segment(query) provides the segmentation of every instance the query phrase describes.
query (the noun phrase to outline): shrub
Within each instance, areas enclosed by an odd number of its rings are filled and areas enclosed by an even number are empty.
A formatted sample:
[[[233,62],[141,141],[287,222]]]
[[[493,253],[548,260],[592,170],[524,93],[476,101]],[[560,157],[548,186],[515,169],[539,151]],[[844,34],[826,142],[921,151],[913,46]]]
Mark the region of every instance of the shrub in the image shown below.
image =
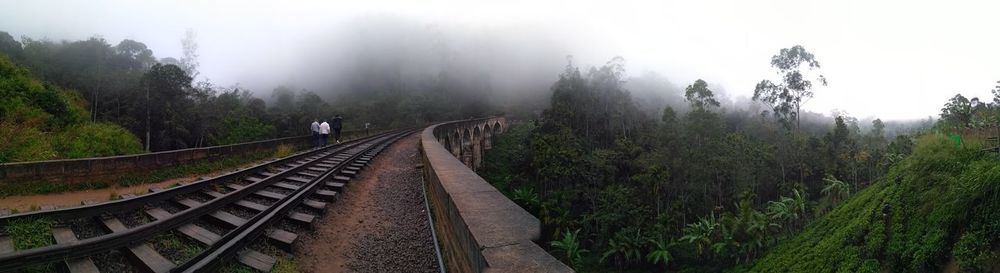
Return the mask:
[[[69,126],[57,136],[54,145],[62,158],[78,158],[108,156],[140,153],[143,149],[137,137],[124,129],[116,125],[107,123],[89,123]]]
[[[294,148],[290,145],[286,144],[282,144],[277,146],[274,154],[273,157],[277,158],[281,158],[286,157],[290,155],[294,152]]]
[[[86,102],[78,92],[63,89],[43,83],[33,77],[28,70],[13,64],[5,56],[0,56],[0,137],[3,141],[0,145],[0,162],[47,160],[63,157],[73,158],[127,154],[141,152],[141,145],[136,137],[119,126],[110,124],[84,124],[87,116]]]

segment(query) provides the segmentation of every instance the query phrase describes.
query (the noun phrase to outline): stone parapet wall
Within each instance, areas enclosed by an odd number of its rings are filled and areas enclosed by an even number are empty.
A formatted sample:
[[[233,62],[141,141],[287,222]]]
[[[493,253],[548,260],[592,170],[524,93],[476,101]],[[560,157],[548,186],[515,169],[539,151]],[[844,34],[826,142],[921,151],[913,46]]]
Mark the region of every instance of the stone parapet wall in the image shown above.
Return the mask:
[[[506,129],[507,124],[503,116],[444,123],[428,127],[421,134],[421,147],[425,182],[435,221],[434,223],[442,249],[442,254],[449,272],[572,272],[574,271],[546,252],[535,241],[541,237],[541,226],[539,220],[513,202],[473,171],[481,165],[483,151],[492,147],[495,138]]]

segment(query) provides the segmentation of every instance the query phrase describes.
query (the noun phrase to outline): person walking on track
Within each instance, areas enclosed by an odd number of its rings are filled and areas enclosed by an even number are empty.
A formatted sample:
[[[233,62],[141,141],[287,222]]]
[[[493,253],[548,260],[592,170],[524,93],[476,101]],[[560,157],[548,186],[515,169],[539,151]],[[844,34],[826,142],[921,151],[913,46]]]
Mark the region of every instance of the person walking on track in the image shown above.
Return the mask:
[[[322,142],[322,146],[326,146],[328,143],[329,136],[330,132],[330,124],[328,123],[324,120],[319,126],[319,132],[321,136]]]
[[[342,116],[338,114],[333,119],[332,123],[332,127],[334,132],[334,136],[337,144],[339,144],[341,139],[342,120]]]
[[[322,145],[321,141],[320,130],[320,125],[317,119],[314,119],[310,126],[313,138],[313,143],[314,147],[318,147]]]

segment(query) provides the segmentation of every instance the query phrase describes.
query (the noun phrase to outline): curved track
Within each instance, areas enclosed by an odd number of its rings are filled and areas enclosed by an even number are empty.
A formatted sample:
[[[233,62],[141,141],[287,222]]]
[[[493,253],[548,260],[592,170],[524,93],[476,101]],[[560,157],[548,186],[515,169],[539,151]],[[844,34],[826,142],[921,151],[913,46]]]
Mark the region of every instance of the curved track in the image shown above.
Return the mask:
[[[39,266],[72,272],[112,272],[129,271],[152,272],[214,272],[222,263],[236,258],[240,263],[261,271],[269,271],[277,259],[248,247],[259,238],[266,238],[268,244],[289,250],[300,232],[307,230],[314,221],[339,194],[347,182],[365,167],[372,158],[390,144],[414,130],[406,130],[381,134],[338,145],[308,151],[232,173],[166,190],[158,190],[139,197],[127,196],[122,200],[58,210],[37,212],[0,217],[0,225],[6,226],[23,221],[41,219],[53,223],[51,231],[55,244],[32,249],[14,250],[11,238],[0,234],[0,271],[9,272]],[[114,261],[122,261],[128,265],[116,265]]]

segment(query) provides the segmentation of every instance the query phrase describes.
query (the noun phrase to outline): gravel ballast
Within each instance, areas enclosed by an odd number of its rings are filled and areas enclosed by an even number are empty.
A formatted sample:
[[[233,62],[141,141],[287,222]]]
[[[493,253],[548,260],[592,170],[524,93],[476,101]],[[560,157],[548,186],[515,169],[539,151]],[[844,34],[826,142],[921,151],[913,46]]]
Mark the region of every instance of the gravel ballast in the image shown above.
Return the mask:
[[[316,231],[306,237],[296,256],[300,269],[305,272],[439,272],[438,265],[424,203],[422,188],[421,171],[415,167],[419,164],[418,141],[420,135],[414,134],[401,139],[376,157],[371,166],[363,171],[347,185],[343,196],[329,208],[327,214],[316,226]]]

